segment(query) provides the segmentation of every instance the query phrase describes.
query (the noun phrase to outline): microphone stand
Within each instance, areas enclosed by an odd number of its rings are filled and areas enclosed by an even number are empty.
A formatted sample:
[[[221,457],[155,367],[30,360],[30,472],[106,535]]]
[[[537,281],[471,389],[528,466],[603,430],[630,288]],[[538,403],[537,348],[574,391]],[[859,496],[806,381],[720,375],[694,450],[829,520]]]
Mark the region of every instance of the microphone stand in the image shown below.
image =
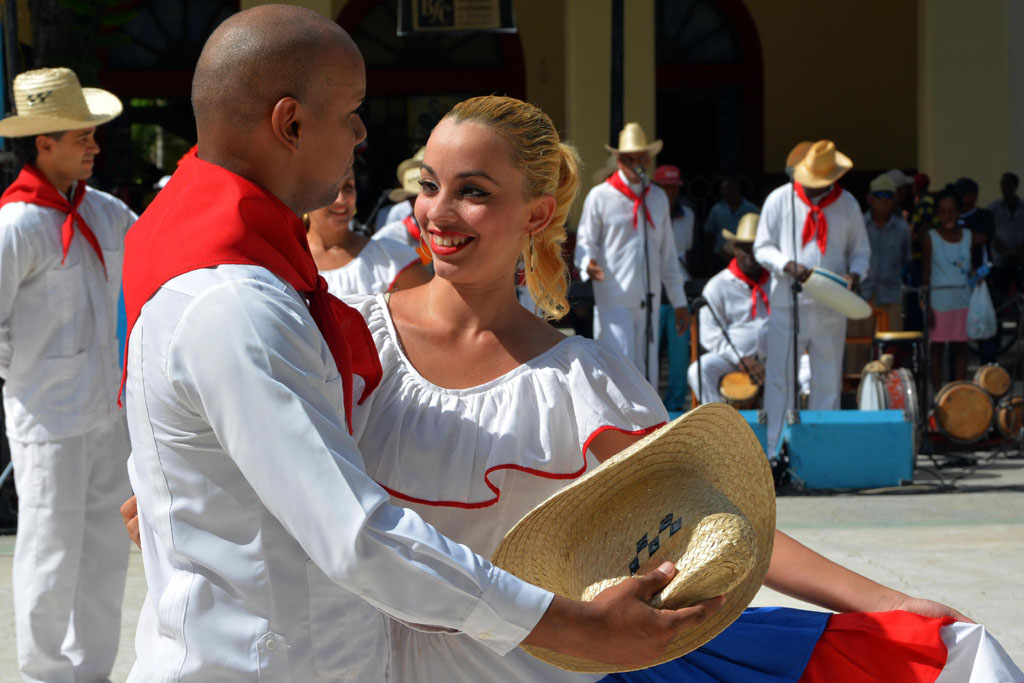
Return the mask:
[[[793,329],[792,335],[793,365],[792,379],[793,383],[793,408],[788,418],[789,424],[796,424],[800,423],[799,368],[799,339],[800,325],[798,297],[802,287],[797,275],[799,251],[795,213],[795,199],[796,195],[794,171],[794,167],[787,167],[786,172],[791,182],[790,203],[791,214],[792,244],[794,252],[793,262],[792,287]]]
[[[736,355],[738,359],[738,365],[741,370],[746,373],[754,384],[762,385],[753,375],[743,362],[744,357],[735,346],[729,335],[726,327],[718,316],[713,307],[709,305],[705,297],[699,296],[689,303],[694,309],[694,315],[698,316],[698,341],[699,339],[699,307],[707,307],[713,319],[722,331],[722,333],[729,347]],[[698,342],[698,356],[697,360],[698,378],[698,404],[703,404],[702,385],[702,363],[701,358],[703,354],[699,353],[699,340]]]
[[[385,189],[379,197],[374,207],[368,217],[365,223],[368,233],[371,237],[376,231],[376,218],[379,212],[389,200],[390,189]]]
[[[643,267],[645,291],[644,307],[646,311],[645,318],[645,346],[644,353],[645,373],[648,378],[650,377],[650,350],[654,339],[652,309],[654,296],[652,291],[650,277],[649,250],[649,238],[648,233],[646,195],[649,185],[647,174],[642,166],[638,166],[633,170],[640,178],[641,182],[640,205],[639,209],[642,214],[643,248],[644,263]],[[659,380],[655,379],[654,384],[656,389]],[[657,362],[657,358],[653,360]]]
[[[701,328],[699,318],[699,308],[707,304],[706,299],[702,296],[697,296],[690,304],[693,309],[692,319],[697,337],[697,375],[698,383],[697,400],[694,402],[698,405],[703,404],[702,369],[702,358],[703,354],[700,351],[700,334]]]

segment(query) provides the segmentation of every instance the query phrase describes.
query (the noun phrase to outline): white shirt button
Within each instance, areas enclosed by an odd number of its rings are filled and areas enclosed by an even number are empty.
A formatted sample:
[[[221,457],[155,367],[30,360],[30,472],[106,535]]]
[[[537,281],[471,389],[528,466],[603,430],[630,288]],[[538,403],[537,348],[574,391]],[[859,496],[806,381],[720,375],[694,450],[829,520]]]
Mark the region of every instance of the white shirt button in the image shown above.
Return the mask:
[[[492,638],[494,636],[489,632],[483,632],[479,634],[478,633],[478,637],[483,640],[488,640]]]
[[[266,649],[271,651],[276,649],[277,645],[276,640],[272,639],[268,639],[266,643]]]

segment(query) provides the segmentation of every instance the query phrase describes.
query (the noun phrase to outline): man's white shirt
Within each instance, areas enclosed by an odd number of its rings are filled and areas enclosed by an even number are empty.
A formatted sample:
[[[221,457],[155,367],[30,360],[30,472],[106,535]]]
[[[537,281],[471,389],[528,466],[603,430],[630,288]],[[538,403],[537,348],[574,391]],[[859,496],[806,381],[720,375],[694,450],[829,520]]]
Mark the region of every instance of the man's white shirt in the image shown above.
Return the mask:
[[[823,210],[827,220],[828,230],[826,253],[822,254],[815,239],[795,250],[793,239],[793,214],[791,203],[795,210],[795,226],[797,243],[802,243],[802,233],[809,207],[793,194],[793,185],[788,183],[769,194],[761,210],[754,247],[755,259],[772,273],[770,299],[773,310],[792,308],[791,278],[783,272],[785,265],[795,258],[800,264],[809,268],[819,266],[837,274],[856,273],[864,280],[870,264],[870,245],[861,209],[852,195],[844,190],[839,198]],[[798,305],[821,305],[802,292]]]
[[[165,284],[146,304],[131,334],[128,357],[127,407],[134,451],[129,468],[139,505],[148,592],[136,641],[138,658],[130,681],[233,681],[384,680],[389,649],[382,616],[372,606],[402,620],[463,631],[502,654],[519,644],[548,608],[552,594],[522,582],[442,536],[412,512],[390,505],[388,493],[366,476],[361,455],[344,425],[342,383],[328,348],[300,295],[284,281],[257,266],[227,265],[185,273]],[[357,378],[353,394],[358,397],[363,383]]]
[[[633,200],[605,181],[591,189],[586,198],[578,228],[574,260],[584,281],[589,279],[585,269],[592,260],[605,270],[605,280],[592,283],[597,308],[638,308],[644,303],[646,288],[643,264],[646,239],[650,285],[656,303],[660,296],[660,287],[664,285],[669,301],[676,308],[687,305],[683,288],[684,276],[678,260],[667,196],[661,188],[652,184],[645,199],[654,227],[646,226],[642,205],[637,213],[637,229],[633,228]],[[640,196],[641,188],[639,184],[630,186],[636,195]],[[624,182],[626,177],[618,171]]]
[[[121,371],[116,330],[125,234],[137,217],[120,199],[88,187],[77,212],[97,236],[107,269],[77,227],[62,266],[62,225],[67,214],[63,211],[18,201],[0,207],[0,377],[6,379],[3,392],[8,437],[22,442],[39,443],[78,436],[120,418],[116,400]]]
[[[737,350],[745,357],[763,355],[763,341],[768,315],[764,301],[757,295],[757,317],[752,316],[751,288],[726,268],[713,276],[706,284],[702,293],[707,303],[700,311],[700,345],[709,352],[721,356],[737,366],[740,360],[726,339],[725,331]],[[718,325],[715,316],[725,327]]]

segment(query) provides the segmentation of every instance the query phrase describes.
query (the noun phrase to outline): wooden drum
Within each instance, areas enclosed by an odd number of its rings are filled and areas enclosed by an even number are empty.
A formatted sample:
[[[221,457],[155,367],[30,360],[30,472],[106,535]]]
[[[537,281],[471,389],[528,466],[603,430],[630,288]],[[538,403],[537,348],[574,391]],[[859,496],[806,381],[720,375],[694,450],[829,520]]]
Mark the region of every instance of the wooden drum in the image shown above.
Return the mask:
[[[999,433],[1004,437],[1010,439],[1016,439],[1020,434],[1021,429],[1024,424],[1024,398],[1018,396],[1005,399],[999,403],[996,418],[996,427]]]
[[[1007,371],[1003,368],[996,364],[987,364],[978,368],[974,376],[974,382],[987,391],[994,399],[998,400],[1009,392],[1011,385],[1011,379]]]
[[[939,431],[952,441],[965,444],[977,441],[984,437],[992,426],[995,410],[992,398],[986,391],[973,382],[957,381],[945,385],[936,395],[934,411],[935,422]]]
[[[761,390],[761,386],[755,383],[745,371],[734,371],[723,375],[719,383],[719,392],[728,404],[738,409],[745,409],[754,407]]]

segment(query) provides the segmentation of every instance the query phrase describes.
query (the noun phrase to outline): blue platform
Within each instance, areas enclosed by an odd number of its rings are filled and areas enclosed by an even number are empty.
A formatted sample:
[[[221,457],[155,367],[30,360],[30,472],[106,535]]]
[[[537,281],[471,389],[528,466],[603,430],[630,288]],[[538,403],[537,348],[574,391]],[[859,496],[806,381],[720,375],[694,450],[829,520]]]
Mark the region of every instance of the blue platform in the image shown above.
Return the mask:
[[[787,450],[793,483],[809,489],[858,489],[896,486],[913,481],[914,457],[912,428],[902,410],[839,410],[835,411],[801,411],[799,424],[784,424],[780,441]]]

